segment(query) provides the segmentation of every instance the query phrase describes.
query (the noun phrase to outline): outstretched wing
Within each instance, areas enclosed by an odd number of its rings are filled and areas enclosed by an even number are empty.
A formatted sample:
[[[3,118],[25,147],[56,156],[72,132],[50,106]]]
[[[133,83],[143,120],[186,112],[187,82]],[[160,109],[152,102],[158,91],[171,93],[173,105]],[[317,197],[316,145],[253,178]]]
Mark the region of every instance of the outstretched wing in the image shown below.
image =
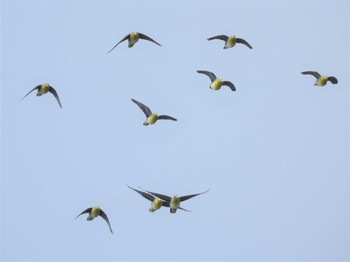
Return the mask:
[[[113,234],[113,232],[108,218],[104,211],[101,209],[100,210],[99,215],[106,221],[109,227],[111,233]]]
[[[135,189],[129,186],[128,187],[138,193],[145,198],[152,202],[155,198],[154,196],[148,193]]]
[[[109,53],[117,46],[122,42],[128,39],[129,39],[130,35],[129,33],[128,35],[127,35],[114,46],[111,50],[106,53],[107,55]]]
[[[337,84],[338,82],[337,78],[333,77],[335,76],[331,76],[326,79],[331,82],[333,84]]]
[[[88,208],[82,212],[71,221],[72,222],[76,219],[81,215],[86,213],[90,213],[92,209],[93,208]]]
[[[238,43],[246,45],[248,48],[252,49],[252,47],[248,42],[243,39],[240,38],[236,38],[236,43]]]
[[[24,96],[21,100],[22,100],[32,92],[35,90],[40,88],[41,86],[42,85],[38,85],[35,87]]]
[[[236,91],[236,89],[233,83],[229,81],[225,81],[221,84],[223,85],[227,85],[225,86],[231,87],[229,88],[233,91]]]
[[[171,120],[176,121],[178,120],[170,116],[166,115],[159,115],[157,119],[160,120],[158,119]]]
[[[58,102],[60,107],[62,108],[62,106],[58,95],[56,91],[53,87],[50,86],[49,88],[49,92],[54,95],[54,96]]]
[[[145,35],[141,33],[139,33],[139,38],[150,41],[160,46],[162,45],[160,44],[151,38],[146,35]]]
[[[138,105],[139,108],[143,111],[147,118],[148,117],[151,115],[152,115],[152,113],[150,109],[146,106],[140,102],[137,101],[133,99],[131,99],[134,103]]]
[[[316,79],[320,78],[320,74],[318,72],[314,71],[305,71],[301,73],[304,75],[313,75]]]
[[[157,197],[164,201],[168,202],[169,203],[171,199],[171,197],[161,194],[149,191],[142,189],[146,192],[152,194],[152,195]]]
[[[229,36],[223,35],[216,35],[218,36],[214,36],[207,39],[208,41],[212,40],[217,39],[225,41],[227,41],[228,37]]]
[[[210,190],[208,189],[207,191],[200,193],[190,195],[182,196],[180,197],[180,201],[185,201],[196,196],[206,193]]]
[[[204,74],[208,76],[212,82],[216,80],[217,77],[216,77],[214,73],[207,71],[201,70],[197,70],[197,73]]]

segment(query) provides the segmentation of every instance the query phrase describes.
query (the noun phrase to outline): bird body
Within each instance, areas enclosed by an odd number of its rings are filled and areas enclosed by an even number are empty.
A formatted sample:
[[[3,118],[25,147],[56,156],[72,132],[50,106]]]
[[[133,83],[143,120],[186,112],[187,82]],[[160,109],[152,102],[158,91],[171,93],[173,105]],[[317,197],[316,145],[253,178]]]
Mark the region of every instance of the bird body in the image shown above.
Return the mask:
[[[151,125],[155,123],[158,119],[158,115],[157,113],[153,113],[148,117],[147,118],[144,122],[144,123],[142,124],[146,126],[151,124]]]
[[[210,88],[214,90],[220,90],[223,84],[223,79],[221,78],[217,78],[211,83]]]
[[[176,213],[176,212],[180,205],[180,199],[177,195],[173,195],[175,196],[171,197],[170,204],[170,212],[172,213]]]
[[[62,108],[62,106],[58,95],[56,91],[53,87],[48,84],[50,83],[45,83],[36,86],[24,96],[21,100],[25,98],[27,96],[32,92],[35,90],[37,90],[37,92],[36,96],[41,96],[49,92],[55,97],[60,107]]]
[[[130,35],[128,41],[128,46],[129,48],[133,47],[133,45],[139,41],[139,33],[137,32],[134,32],[130,33]]]
[[[79,217],[79,216],[83,214],[88,213],[88,215],[87,220],[90,221],[94,219],[99,216],[100,216],[105,220],[109,227],[111,233],[113,234],[113,232],[108,218],[104,211],[98,206],[96,206],[88,208],[79,214],[73,221]]]
[[[234,47],[236,44],[237,43],[243,44],[247,46],[248,48],[252,49],[252,46],[245,40],[241,38],[238,38],[234,35],[227,36],[225,35],[216,35],[218,36],[211,37],[207,39],[208,41],[216,39],[225,41],[225,45],[224,45],[223,49],[226,49]]]
[[[315,86],[325,86],[329,80],[332,84],[337,84],[338,82],[337,78],[333,77],[335,76],[330,76],[320,75],[318,72],[314,71],[305,71],[301,73],[305,75],[313,75],[316,79]]]
[[[177,121],[177,119],[167,115],[159,115],[156,113],[152,113],[152,111],[146,106],[140,102],[136,101],[135,99],[131,99],[132,101],[133,102],[138,105],[139,108],[143,111],[146,116],[146,119],[143,124],[144,125],[146,126],[154,124],[160,119]]]

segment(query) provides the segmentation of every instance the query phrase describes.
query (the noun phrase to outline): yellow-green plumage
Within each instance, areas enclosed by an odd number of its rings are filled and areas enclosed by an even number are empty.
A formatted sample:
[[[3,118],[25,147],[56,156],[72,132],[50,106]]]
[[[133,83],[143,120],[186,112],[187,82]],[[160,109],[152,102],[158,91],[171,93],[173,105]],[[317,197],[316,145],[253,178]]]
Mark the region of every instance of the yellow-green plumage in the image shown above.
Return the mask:
[[[210,86],[210,88],[214,90],[218,90],[222,87],[223,81],[223,79],[222,78],[218,78],[214,80]]]
[[[152,124],[156,123],[157,119],[158,121],[158,117],[157,113],[154,113],[148,117],[147,118],[143,124],[144,125],[146,126]]]
[[[231,48],[235,46],[236,44],[236,37],[235,35],[231,35],[231,37],[230,35],[225,43],[224,49]]]

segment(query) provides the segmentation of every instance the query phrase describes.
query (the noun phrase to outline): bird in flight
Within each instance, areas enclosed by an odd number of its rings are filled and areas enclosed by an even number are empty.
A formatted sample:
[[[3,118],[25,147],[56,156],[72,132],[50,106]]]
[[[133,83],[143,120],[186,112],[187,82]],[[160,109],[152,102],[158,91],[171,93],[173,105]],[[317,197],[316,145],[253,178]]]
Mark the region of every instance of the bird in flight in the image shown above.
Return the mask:
[[[232,91],[236,91],[236,89],[233,83],[229,81],[225,81],[221,78],[217,78],[214,73],[208,71],[198,70],[197,73],[203,74],[208,76],[209,77],[211,81],[211,86],[210,84],[209,88],[215,90],[220,90],[222,86],[228,86]]]
[[[245,40],[240,38],[236,38],[236,36],[234,35],[229,36],[223,35],[216,35],[218,36],[214,36],[207,39],[208,41],[212,40],[217,39],[225,41],[225,44],[223,48],[226,49],[234,47],[236,44],[237,43],[246,45],[248,48],[252,49],[252,46]]]
[[[147,118],[146,119],[143,124],[144,125],[146,126],[151,125],[157,122],[157,120],[161,119],[166,120],[170,120],[177,121],[177,119],[167,115],[159,115],[156,113],[152,113],[150,109],[146,106],[140,102],[137,101],[133,99],[131,99],[134,103],[138,105],[139,108],[143,111]]]
[[[151,201],[151,206],[149,209],[150,212],[153,212],[161,208],[162,206],[169,207],[169,202],[164,201],[161,199],[152,195],[152,194],[141,191],[133,188],[129,186],[128,187],[136,192],[142,196],[150,201]],[[189,212],[191,212],[190,211],[183,208],[179,207],[179,209]]]
[[[305,71],[301,73],[304,75],[313,75],[316,79],[315,86],[324,86],[328,83],[326,82],[329,81],[333,84],[337,84],[338,82],[337,78],[336,78],[333,76],[328,76],[320,75],[318,72],[314,71]]]
[[[162,45],[160,44],[148,36],[144,34],[137,32],[133,32],[127,35],[114,46],[111,50],[107,52],[107,54],[109,53],[122,42],[126,40],[128,40],[128,46],[129,48],[133,47],[135,43],[136,43],[141,39],[150,41],[160,46]]]
[[[79,214],[72,222],[76,219],[81,215],[87,213],[89,214],[87,218],[88,221],[90,221],[99,216],[100,216],[105,220],[109,227],[111,233],[113,234],[113,232],[108,218],[105,212],[98,206],[96,206],[88,208]]]
[[[145,190],[144,191],[156,197],[157,197],[166,202],[169,203],[170,211],[170,213],[176,213],[177,209],[180,209],[180,203],[187,200],[199,195],[206,193],[210,190],[209,189],[204,192],[195,194],[194,194],[182,196],[175,195],[171,197],[166,195],[161,194]]]
[[[62,106],[58,95],[56,91],[53,87],[48,84],[50,83],[46,83],[38,85],[35,87],[24,96],[21,100],[22,100],[32,92],[35,90],[37,90],[37,92],[36,96],[41,96],[49,92],[54,95],[54,96],[58,102],[59,105],[62,109]]]

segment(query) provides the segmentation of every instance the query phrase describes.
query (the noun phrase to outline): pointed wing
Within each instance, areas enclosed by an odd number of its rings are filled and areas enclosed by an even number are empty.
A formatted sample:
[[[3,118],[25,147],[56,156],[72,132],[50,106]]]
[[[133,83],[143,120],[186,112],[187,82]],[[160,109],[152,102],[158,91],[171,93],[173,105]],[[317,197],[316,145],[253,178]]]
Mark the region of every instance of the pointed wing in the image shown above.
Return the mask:
[[[143,111],[147,118],[148,117],[151,115],[152,115],[152,113],[150,109],[148,107],[141,103],[133,99],[130,100],[132,101],[136,104],[137,104],[139,108]]]
[[[185,201],[196,196],[206,193],[210,190],[209,189],[206,191],[201,193],[189,195],[183,196],[180,197],[180,201],[183,202],[181,201]]]
[[[147,193],[133,188],[129,186],[128,187],[138,193],[145,198],[152,202],[155,198],[153,195]]]
[[[122,42],[128,39],[129,39],[130,35],[129,33],[128,35],[127,35],[114,46],[111,50],[106,53],[107,55],[109,53]]]
[[[178,120],[170,116],[166,115],[159,115],[157,119],[160,120],[158,119],[171,120],[176,121]]]
[[[24,96],[21,100],[22,100],[32,92],[35,90],[40,88],[41,86],[42,85],[38,85],[35,87]]]
[[[49,91],[50,93],[54,95],[54,96],[58,102],[60,107],[62,108],[62,106],[58,95],[56,91],[53,87],[50,86]]]
[[[243,39],[239,38],[236,38],[236,42],[242,44],[246,45],[248,48],[252,49],[252,47],[248,42]]]
[[[146,192],[152,194],[152,195],[157,197],[164,201],[169,202],[170,202],[171,198],[171,197],[161,194],[149,191],[142,189]]]
[[[139,33],[139,38],[150,41],[160,46],[162,45],[158,43],[154,40],[146,35],[145,35],[141,33]]]
[[[331,82],[333,84],[337,84],[338,82],[337,78],[333,77],[335,76],[331,76],[326,79]]]
[[[86,213],[90,213],[92,209],[93,208],[88,208],[82,212],[71,221],[72,222],[76,219],[81,215]]]
[[[207,39],[208,41],[212,40],[217,39],[225,41],[227,41],[228,37],[229,36],[223,35],[216,35],[218,36],[214,36]]]
[[[212,82],[216,80],[217,77],[216,77],[214,73],[207,71],[201,70],[197,70],[197,73],[204,74],[208,76]]]
[[[187,212],[192,212],[192,211],[185,209],[181,207],[179,207],[177,208]]]
[[[320,74],[318,72],[312,71],[305,71],[301,73],[304,75],[313,75],[316,79],[320,78]]]
[[[233,91],[236,91],[236,89],[233,83],[229,81],[224,81],[222,85],[227,85],[225,86],[231,87],[229,88]]]
[[[99,215],[106,221],[109,227],[111,233],[113,234],[113,232],[108,218],[104,211],[101,209],[100,210]]]

